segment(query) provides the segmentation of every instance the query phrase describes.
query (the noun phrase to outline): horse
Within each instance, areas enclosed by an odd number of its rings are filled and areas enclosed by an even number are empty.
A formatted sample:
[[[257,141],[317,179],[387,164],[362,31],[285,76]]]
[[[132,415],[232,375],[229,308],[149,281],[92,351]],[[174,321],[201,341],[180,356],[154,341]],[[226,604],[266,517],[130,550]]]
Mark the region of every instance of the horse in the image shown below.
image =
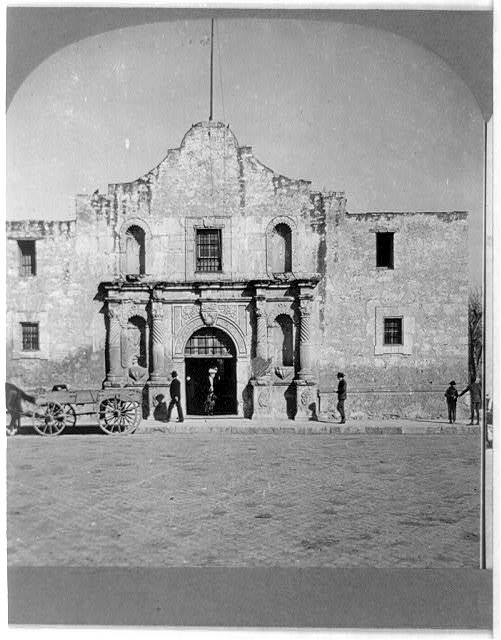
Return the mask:
[[[10,418],[6,427],[7,435],[15,435],[20,426],[22,416],[32,416],[37,413],[38,406],[36,402],[36,398],[21,389],[14,384],[5,382],[6,402],[6,413]]]

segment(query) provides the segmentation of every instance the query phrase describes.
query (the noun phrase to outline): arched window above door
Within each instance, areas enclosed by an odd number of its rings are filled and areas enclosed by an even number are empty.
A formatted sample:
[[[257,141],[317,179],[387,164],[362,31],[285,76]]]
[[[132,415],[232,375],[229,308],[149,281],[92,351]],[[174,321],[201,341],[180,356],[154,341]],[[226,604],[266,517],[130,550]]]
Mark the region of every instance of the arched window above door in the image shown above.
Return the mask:
[[[233,357],[235,354],[235,347],[230,337],[222,330],[215,328],[205,327],[194,332],[186,344],[185,349],[185,357],[209,358],[213,357],[224,358]]]

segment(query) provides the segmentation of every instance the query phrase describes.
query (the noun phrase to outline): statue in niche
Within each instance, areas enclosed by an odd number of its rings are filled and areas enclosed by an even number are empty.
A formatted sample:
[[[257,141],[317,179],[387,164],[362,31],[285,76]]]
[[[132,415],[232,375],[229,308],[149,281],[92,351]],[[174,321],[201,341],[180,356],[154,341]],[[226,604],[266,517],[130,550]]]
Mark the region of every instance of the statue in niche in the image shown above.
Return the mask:
[[[129,368],[129,377],[133,384],[141,385],[145,383],[148,376],[148,372],[146,368],[139,365],[139,359],[137,355],[132,356],[131,366]]]

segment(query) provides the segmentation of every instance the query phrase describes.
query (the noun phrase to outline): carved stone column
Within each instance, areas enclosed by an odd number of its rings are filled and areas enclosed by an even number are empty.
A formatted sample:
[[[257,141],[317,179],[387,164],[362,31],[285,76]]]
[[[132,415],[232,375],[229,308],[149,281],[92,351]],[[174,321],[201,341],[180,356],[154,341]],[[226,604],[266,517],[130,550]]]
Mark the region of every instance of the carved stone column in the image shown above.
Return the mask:
[[[312,329],[311,325],[312,305],[312,295],[300,295],[300,334],[299,347],[300,369],[298,376],[298,380],[310,381],[313,373],[312,368],[312,346],[311,337]]]
[[[109,304],[107,308],[108,324],[108,356],[109,368],[104,385],[110,387],[119,386],[122,378],[121,353],[121,337],[122,329],[120,319],[120,311],[118,306],[109,307]]]
[[[150,378],[151,381],[159,381],[165,379],[164,337],[164,329],[163,322],[164,318],[162,302],[153,302],[151,310],[152,320],[152,368]]]
[[[257,333],[256,338],[256,356],[265,360],[268,358],[268,346],[267,323],[265,308],[266,301],[264,296],[256,296],[255,305],[256,303],[255,314],[256,312],[257,325],[256,329]]]

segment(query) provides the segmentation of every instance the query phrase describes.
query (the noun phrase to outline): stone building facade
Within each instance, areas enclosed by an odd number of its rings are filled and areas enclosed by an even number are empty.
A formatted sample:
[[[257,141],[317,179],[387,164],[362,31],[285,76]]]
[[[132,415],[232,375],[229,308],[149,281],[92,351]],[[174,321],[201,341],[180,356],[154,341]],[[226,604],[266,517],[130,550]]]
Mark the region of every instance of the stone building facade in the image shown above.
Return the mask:
[[[263,415],[289,418],[335,412],[336,371],[343,370],[348,380],[348,416],[436,416],[444,413],[443,391],[451,378],[467,381],[467,217],[466,212],[349,214],[343,192],[315,192],[308,181],[282,177],[256,159],[250,147],[240,146],[228,126],[213,121],[195,124],[159,165],[134,182],[109,185],[107,195],[77,196],[75,220],[7,222],[7,378],[27,388],[47,387],[63,382],[74,388],[145,384],[146,412],[152,414],[158,395],[167,395],[173,369],[182,381],[182,401],[188,414],[202,414],[208,368],[217,366],[216,413],[251,417]]]

